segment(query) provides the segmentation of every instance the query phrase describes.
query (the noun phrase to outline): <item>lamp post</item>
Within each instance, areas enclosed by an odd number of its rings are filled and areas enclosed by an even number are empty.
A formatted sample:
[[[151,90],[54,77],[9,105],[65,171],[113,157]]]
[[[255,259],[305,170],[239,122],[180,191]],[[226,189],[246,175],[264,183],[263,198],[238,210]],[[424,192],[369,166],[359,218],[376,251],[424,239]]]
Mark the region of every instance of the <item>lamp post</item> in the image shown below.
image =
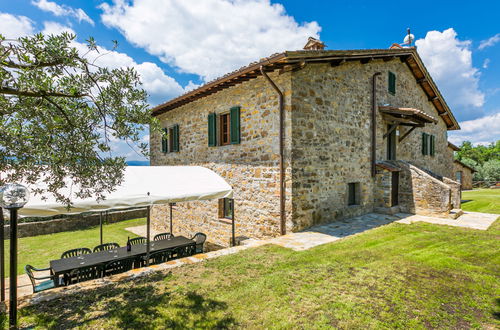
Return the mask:
[[[17,216],[18,210],[24,206],[29,201],[29,192],[27,188],[22,185],[13,183],[14,184],[7,184],[0,189],[0,205],[4,208],[10,210],[10,286],[9,295],[10,299],[9,312],[9,329],[17,329]]]

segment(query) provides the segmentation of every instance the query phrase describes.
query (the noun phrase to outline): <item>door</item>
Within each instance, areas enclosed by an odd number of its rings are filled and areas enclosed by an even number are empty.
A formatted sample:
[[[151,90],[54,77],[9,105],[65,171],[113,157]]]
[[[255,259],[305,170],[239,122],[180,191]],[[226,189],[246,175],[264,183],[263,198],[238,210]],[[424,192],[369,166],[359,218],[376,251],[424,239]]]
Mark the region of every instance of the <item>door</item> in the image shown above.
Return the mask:
[[[391,197],[391,206],[397,206],[399,203],[399,172],[395,171],[397,172],[392,172],[392,178]]]

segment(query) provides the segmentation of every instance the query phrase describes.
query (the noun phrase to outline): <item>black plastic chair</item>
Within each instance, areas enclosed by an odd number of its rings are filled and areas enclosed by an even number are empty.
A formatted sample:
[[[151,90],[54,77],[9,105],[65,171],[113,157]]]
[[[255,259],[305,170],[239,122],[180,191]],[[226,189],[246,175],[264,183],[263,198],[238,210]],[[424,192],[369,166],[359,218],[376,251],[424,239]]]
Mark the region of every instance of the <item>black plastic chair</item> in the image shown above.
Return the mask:
[[[55,278],[53,275],[40,277],[35,277],[32,271],[46,271],[51,269],[49,268],[45,268],[39,269],[32,266],[28,264],[25,267],[25,271],[29,278],[32,284],[33,288],[33,293],[35,293],[47,290],[56,287]],[[60,278],[60,285],[64,284]],[[39,283],[41,280],[45,280]]]
[[[108,262],[104,267],[104,276],[108,276],[125,272],[131,270],[133,267],[133,265],[136,260],[135,256],[134,258],[130,258]]]
[[[196,248],[195,253],[203,253],[204,248],[204,244],[206,240],[206,234],[202,233],[196,233],[191,239],[195,241],[196,243]]]
[[[146,244],[147,240],[147,238],[143,237],[136,237],[138,238],[134,238],[130,239],[130,243],[131,245]]]
[[[196,250],[196,247],[193,245],[188,245],[190,246],[177,247],[173,249],[172,250],[172,254],[171,258],[174,259],[182,258],[194,255]]]
[[[150,259],[150,265],[154,265],[166,262],[172,259],[172,250],[166,250],[162,251],[159,251],[151,253],[149,257]]]
[[[95,279],[101,278],[103,274],[103,269],[102,265],[92,265],[94,266],[90,266],[76,269],[72,270],[69,274],[68,279],[69,284],[73,284],[82,282]]]
[[[161,233],[154,236],[154,241],[164,240],[173,238],[174,236],[173,234],[169,233]]]
[[[118,243],[103,243],[105,244],[101,244],[95,247],[94,246],[93,252],[97,252],[109,250],[115,249],[120,247]]]
[[[93,252],[90,249],[86,248],[76,248],[78,249],[74,249],[63,252],[61,256],[61,259],[74,257],[86,254],[89,254]]]

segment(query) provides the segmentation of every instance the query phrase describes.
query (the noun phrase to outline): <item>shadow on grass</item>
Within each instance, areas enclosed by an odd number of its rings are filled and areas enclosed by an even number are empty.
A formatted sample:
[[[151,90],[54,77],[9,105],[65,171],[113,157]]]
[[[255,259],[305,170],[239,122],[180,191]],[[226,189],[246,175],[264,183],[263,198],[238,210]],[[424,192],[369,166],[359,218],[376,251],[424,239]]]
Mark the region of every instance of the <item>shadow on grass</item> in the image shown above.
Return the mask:
[[[188,328],[213,328],[224,329],[236,325],[234,318],[227,312],[228,307],[225,302],[209,299],[194,291],[181,292],[167,286],[163,292],[159,292],[156,287],[143,281],[130,281],[125,285],[96,289],[77,295],[69,295],[60,299],[23,309],[20,313],[23,317],[21,326],[25,328],[40,326],[52,329],[62,329],[78,327],[127,328],[142,329],[165,328],[181,329]],[[149,278],[149,282],[154,282],[159,279]]]
[[[494,318],[497,320],[500,320],[500,298],[496,298],[495,301],[496,299],[496,310],[492,313]]]

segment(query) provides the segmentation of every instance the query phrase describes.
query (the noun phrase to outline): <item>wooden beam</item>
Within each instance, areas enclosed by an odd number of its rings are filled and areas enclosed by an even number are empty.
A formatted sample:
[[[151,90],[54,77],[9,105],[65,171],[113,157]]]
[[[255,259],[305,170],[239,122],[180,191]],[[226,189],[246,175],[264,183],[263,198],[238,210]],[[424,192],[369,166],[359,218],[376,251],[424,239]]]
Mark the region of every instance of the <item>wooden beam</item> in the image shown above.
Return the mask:
[[[414,126],[412,127],[406,132],[401,136],[399,137],[398,142],[402,142],[417,126]]]
[[[438,97],[436,96],[432,97],[430,97],[429,96],[428,101],[432,102],[438,99]]]
[[[370,62],[373,58],[364,58],[360,60],[361,65],[362,64],[366,64]]]
[[[396,59],[396,56],[389,56],[387,57],[383,57],[383,61],[386,62]]]
[[[426,78],[420,78],[422,79],[418,79],[415,81],[419,84],[421,84],[428,81],[427,80]]]
[[[437,115],[441,116],[444,116],[448,115],[448,112],[444,112]]]
[[[332,67],[335,67],[340,65],[346,62],[346,60],[345,59],[341,59],[339,60],[331,61],[330,63]]]
[[[384,139],[389,135],[396,129],[398,125],[392,125],[390,129],[383,135],[383,139]]]

